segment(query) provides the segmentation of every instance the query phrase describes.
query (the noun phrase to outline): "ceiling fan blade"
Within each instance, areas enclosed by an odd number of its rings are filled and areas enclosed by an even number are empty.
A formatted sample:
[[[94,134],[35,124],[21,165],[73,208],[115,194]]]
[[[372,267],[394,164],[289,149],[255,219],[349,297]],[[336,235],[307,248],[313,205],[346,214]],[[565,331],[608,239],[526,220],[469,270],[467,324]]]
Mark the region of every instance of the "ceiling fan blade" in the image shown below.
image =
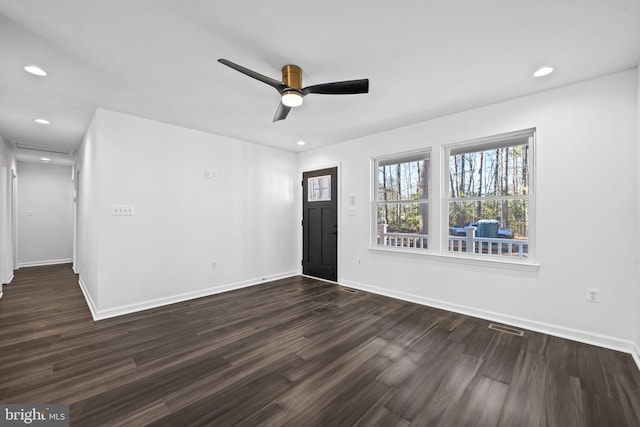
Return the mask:
[[[280,101],[278,108],[274,117],[273,122],[279,121],[280,120],[284,120],[287,116],[292,107],[286,106],[281,102]]]
[[[332,94],[336,95],[347,94],[355,94],[368,93],[369,85],[369,79],[361,79],[359,80],[354,80],[337,82],[320,84],[306,87],[302,90],[303,96],[311,93],[320,94]]]
[[[222,58],[217,61],[229,67],[246,75],[269,85],[277,89],[279,93],[283,93],[282,92],[289,87],[279,81],[268,77],[244,67],[234,63],[228,60]]]

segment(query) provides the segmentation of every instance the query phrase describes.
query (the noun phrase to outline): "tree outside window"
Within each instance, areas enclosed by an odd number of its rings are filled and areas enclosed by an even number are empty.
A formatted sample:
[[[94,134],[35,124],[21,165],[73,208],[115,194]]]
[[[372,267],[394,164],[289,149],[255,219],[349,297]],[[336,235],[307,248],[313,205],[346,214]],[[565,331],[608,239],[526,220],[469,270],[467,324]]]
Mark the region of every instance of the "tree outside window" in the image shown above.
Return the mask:
[[[429,213],[429,165],[430,161],[428,152],[421,152],[408,155],[400,155],[392,158],[380,159],[375,161],[377,183],[375,205],[377,223],[376,238],[376,244],[384,246],[390,246],[420,249],[427,249],[428,245]]]
[[[450,237],[449,251],[518,256],[527,257],[530,215],[530,154],[533,141],[533,130],[481,142],[448,147],[449,166],[448,191],[448,224],[450,236],[469,237],[469,226],[475,226],[474,236],[485,240],[476,240],[473,250],[469,247],[471,240],[454,239]]]
[[[512,263],[534,263],[534,248],[529,237],[534,222],[533,175],[534,171],[533,152],[535,128],[519,131],[471,141],[442,146],[443,166],[438,184],[434,187],[431,180],[431,149],[373,158],[371,247],[386,250],[426,253],[430,255],[464,257],[490,257]],[[434,226],[437,233],[430,233]],[[431,234],[440,237],[433,240]]]

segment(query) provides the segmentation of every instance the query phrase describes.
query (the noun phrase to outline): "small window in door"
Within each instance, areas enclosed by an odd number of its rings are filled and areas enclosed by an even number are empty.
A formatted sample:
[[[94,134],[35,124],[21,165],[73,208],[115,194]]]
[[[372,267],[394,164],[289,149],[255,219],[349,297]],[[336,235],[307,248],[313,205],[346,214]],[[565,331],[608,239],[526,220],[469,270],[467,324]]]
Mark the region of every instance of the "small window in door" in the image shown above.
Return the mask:
[[[325,176],[312,177],[308,178],[308,202],[323,201],[331,201],[331,175],[323,175]]]

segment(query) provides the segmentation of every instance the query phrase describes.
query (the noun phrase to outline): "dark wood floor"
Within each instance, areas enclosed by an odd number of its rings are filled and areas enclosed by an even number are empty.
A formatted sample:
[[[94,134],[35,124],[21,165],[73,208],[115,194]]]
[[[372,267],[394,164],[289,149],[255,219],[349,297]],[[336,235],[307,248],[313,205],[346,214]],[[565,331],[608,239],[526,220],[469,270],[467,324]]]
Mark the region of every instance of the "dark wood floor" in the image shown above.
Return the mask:
[[[191,425],[392,426],[640,426],[640,374],[630,355],[528,331],[521,337],[490,330],[486,321],[362,292],[352,294],[333,284],[297,277],[93,323],[70,265],[20,269],[0,302],[0,401],[4,403],[69,403],[74,426],[125,425],[187,426]]]

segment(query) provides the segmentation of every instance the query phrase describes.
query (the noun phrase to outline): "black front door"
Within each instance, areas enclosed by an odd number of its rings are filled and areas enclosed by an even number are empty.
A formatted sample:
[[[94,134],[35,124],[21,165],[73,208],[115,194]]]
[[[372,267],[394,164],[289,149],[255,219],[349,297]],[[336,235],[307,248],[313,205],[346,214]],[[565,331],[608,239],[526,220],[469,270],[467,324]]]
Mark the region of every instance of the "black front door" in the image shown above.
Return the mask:
[[[337,168],[326,169],[303,173],[303,258],[302,263],[304,274],[337,282],[337,187]]]

